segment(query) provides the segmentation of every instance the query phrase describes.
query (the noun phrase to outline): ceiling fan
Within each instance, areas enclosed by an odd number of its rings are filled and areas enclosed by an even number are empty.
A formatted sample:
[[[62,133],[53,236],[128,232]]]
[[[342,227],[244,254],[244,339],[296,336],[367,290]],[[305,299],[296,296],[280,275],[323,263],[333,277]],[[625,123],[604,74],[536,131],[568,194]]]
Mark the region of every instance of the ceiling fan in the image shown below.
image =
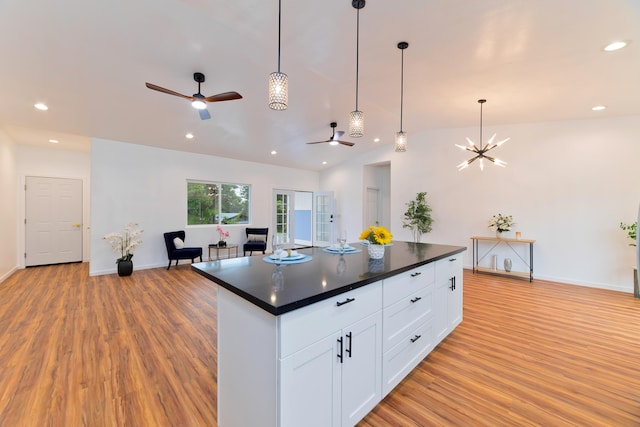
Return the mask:
[[[337,122],[331,122],[330,125],[333,130],[332,136],[328,140],[313,142],[309,142],[306,144],[313,144],[324,143],[328,142],[332,145],[336,145],[340,144],[348,146],[352,146],[356,144],[347,141],[343,141],[339,139],[344,135],[345,131],[340,131],[336,132],[335,129],[337,126]]]
[[[200,90],[200,86],[205,80],[205,76],[203,73],[195,72],[193,78],[198,84],[198,92],[190,96],[185,95],[147,82],[146,85],[147,88],[168,94],[181,97],[190,100],[194,108],[198,109],[201,120],[211,119],[211,117],[206,108],[206,103],[242,99],[242,96],[238,93],[234,91],[222,93],[206,97],[201,94]]]

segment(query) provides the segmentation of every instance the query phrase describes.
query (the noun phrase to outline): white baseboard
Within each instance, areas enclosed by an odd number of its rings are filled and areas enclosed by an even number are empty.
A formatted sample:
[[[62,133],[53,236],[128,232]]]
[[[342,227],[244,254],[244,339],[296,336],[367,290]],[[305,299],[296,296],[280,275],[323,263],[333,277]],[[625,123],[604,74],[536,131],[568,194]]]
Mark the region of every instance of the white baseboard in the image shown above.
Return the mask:
[[[0,277],[0,283],[1,283],[8,278],[15,272],[20,268],[18,266],[14,266],[13,268],[8,271],[8,272],[1,276]]]

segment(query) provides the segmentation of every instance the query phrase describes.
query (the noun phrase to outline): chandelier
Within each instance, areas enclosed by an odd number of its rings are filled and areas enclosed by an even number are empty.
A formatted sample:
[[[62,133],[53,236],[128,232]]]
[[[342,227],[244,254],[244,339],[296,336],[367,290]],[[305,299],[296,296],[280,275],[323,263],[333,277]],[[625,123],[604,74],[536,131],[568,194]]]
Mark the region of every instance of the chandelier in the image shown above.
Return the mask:
[[[484,169],[484,159],[486,159],[498,166],[505,167],[507,163],[497,158],[486,155],[487,152],[501,145],[509,140],[510,137],[495,143],[493,142],[496,136],[496,133],[490,138],[486,145],[483,145],[482,140],[482,106],[486,101],[485,99],[481,99],[477,101],[480,103],[480,133],[479,148],[468,136],[466,139],[469,145],[465,146],[456,144],[455,145],[463,150],[470,151],[476,154],[475,156],[468,160],[463,162],[457,166],[459,171],[465,169],[473,162],[479,158],[479,164],[481,171]]]

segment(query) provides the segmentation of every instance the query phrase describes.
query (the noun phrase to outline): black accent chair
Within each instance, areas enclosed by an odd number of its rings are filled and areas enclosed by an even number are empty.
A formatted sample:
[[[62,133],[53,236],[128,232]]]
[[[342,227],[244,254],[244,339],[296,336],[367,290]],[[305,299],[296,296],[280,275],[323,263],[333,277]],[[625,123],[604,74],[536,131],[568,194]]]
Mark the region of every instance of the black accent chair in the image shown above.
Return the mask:
[[[264,255],[267,248],[268,234],[268,228],[245,228],[247,239],[243,246],[243,253],[245,257],[248,250],[251,256],[253,251],[261,251]]]
[[[199,257],[202,263],[202,253],[203,251],[201,247],[186,247],[179,249],[175,248],[174,239],[177,237],[181,239],[184,243],[185,237],[185,231],[175,231],[164,233],[164,238],[166,246],[169,262],[167,269],[168,271],[170,269],[171,263],[174,259],[176,261],[175,265],[178,266],[178,260],[185,259],[191,259],[192,263],[196,261],[194,259]]]

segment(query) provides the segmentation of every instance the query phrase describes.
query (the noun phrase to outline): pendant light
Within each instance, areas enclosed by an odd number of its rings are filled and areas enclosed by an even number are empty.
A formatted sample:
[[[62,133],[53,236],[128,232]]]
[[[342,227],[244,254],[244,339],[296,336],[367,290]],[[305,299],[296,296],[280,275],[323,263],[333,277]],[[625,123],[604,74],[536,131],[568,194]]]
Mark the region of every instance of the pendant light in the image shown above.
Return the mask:
[[[357,11],[357,27],[356,60],[356,103],[355,110],[350,113],[349,128],[349,136],[356,138],[364,136],[364,113],[358,109],[358,95],[359,73],[359,15],[360,9],[364,8],[366,3],[365,0],[352,0],[352,5]]]
[[[269,75],[269,107],[274,110],[285,110],[288,106],[288,76],[285,74],[280,72],[280,56],[281,34],[281,0],[279,0],[278,27],[278,71],[274,72]]]
[[[402,127],[403,119],[403,100],[404,78],[404,50],[410,45],[406,42],[400,42],[397,46],[401,51],[402,55],[401,64],[401,97],[400,120],[400,131],[396,133],[395,137],[395,141],[394,148],[395,152],[405,152],[407,148],[407,133],[403,131]]]
[[[483,146],[482,139],[482,105],[487,102],[485,99],[481,99],[477,101],[480,103],[480,136],[479,147],[474,144],[468,137],[466,138],[469,146],[464,146],[456,144],[456,146],[464,150],[476,153],[476,156],[462,163],[457,166],[459,171],[468,167],[471,163],[477,159],[479,159],[479,166],[482,171],[484,168],[484,158],[499,166],[505,167],[507,163],[497,158],[485,155],[486,153],[494,148],[498,147],[509,140],[511,138],[507,138],[496,143],[492,142],[495,138],[496,134],[493,135],[489,140],[486,145]]]

